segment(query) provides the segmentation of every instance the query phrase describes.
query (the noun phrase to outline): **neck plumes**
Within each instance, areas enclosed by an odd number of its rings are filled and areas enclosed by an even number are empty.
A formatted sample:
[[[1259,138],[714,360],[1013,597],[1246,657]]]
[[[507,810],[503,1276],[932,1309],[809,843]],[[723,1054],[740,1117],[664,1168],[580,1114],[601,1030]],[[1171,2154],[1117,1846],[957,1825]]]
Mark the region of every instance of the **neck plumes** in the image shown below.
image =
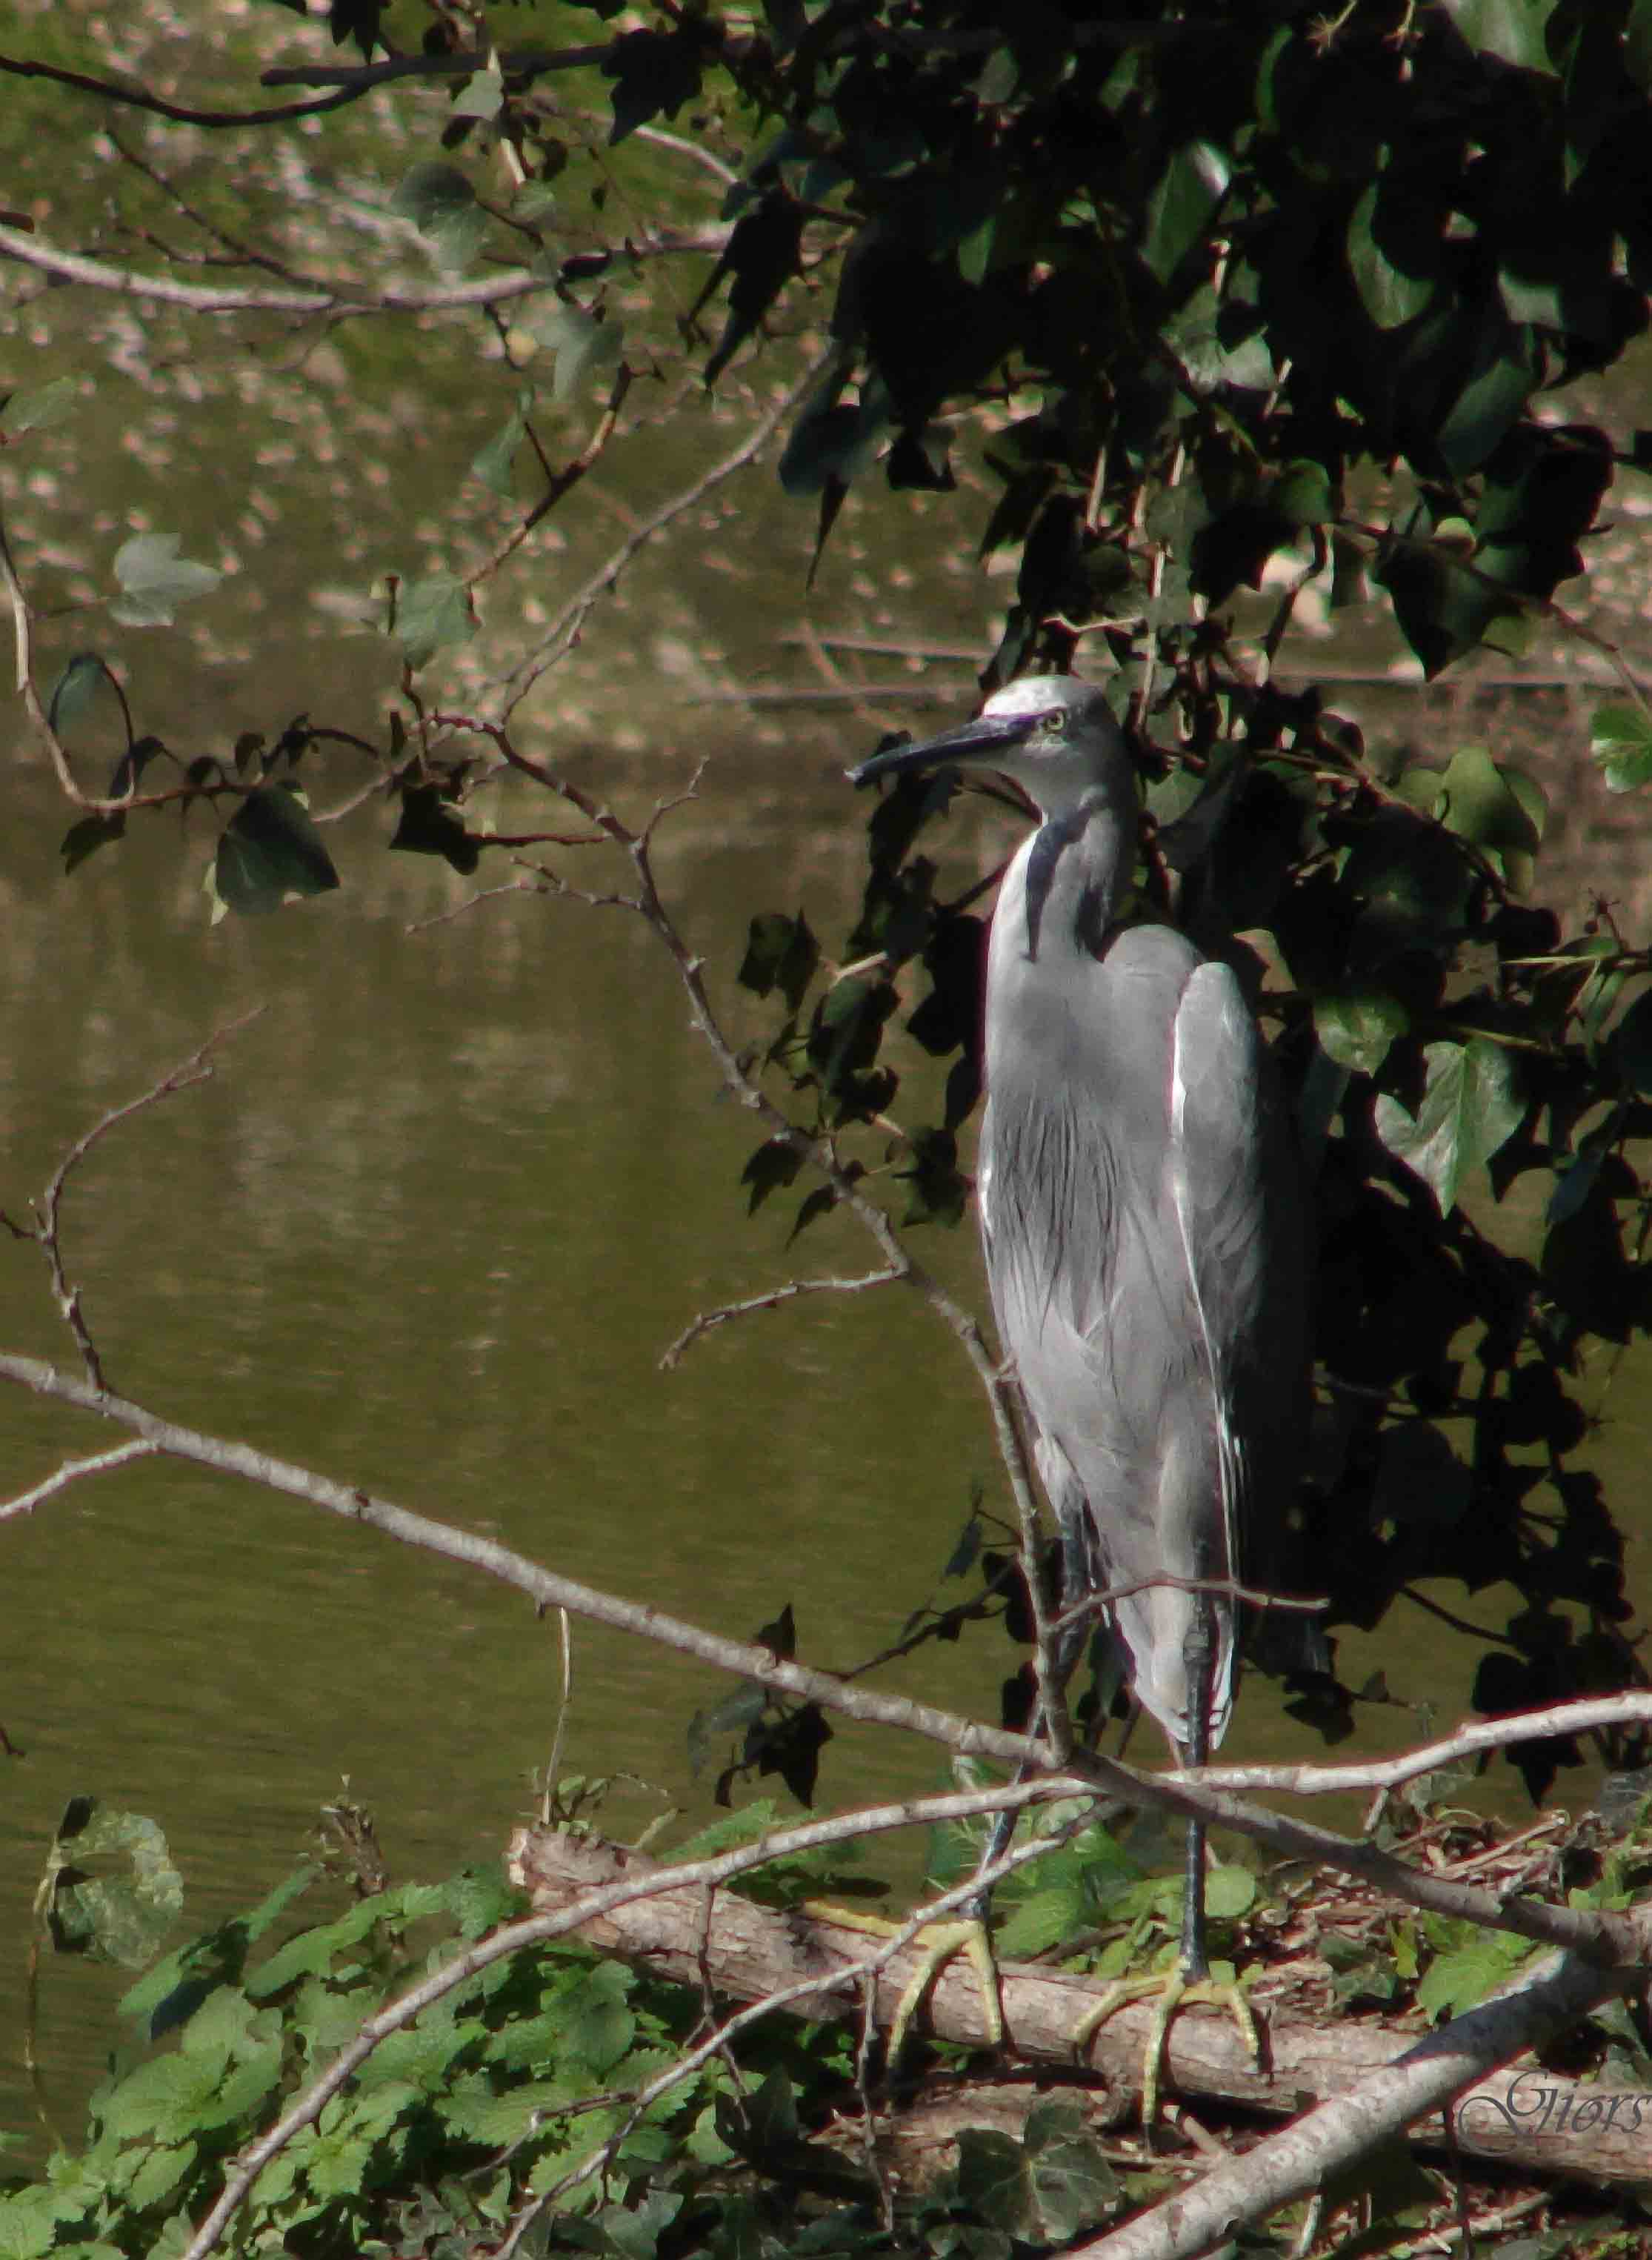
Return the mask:
[[[1020,879],[1019,901],[1005,905],[1023,929],[1019,938],[1028,958],[1073,954],[1095,955],[1117,916],[1133,864],[1126,824],[1113,797],[1096,786],[1069,809],[1046,812],[1042,825],[1017,857],[1016,874]]]

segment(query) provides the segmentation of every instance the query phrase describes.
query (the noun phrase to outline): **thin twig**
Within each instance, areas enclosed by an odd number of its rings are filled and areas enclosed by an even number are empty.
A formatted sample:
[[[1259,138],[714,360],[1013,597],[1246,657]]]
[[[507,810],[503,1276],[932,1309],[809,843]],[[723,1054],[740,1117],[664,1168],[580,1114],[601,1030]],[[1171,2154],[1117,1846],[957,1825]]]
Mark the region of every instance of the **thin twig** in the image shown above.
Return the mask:
[[[32,1230],[6,1217],[4,1220],[17,1237],[33,1239],[46,1255],[59,1311],[73,1336],[90,1386],[101,1394],[108,1386],[101,1360],[84,1319],[78,1289],[69,1284],[63,1262],[61,1228],[61,1205],[68,1181],[79,1163],[110,1132],[135,1115],[183,1090],[212,1079],[211,1053],[261,1016],[265,1007],[256,1006],[214,1032],[183,1062],[138,1097],[111,1110],[72,1144],[57,1166],[39,1204],[31,1203],[35,1220]]]
[[[145,1440],[133,1440],[81,1460],[66,1462],[54,1473],[28,1491],[0,1505],[0,1521],[5,1521],[32,1513],[38,1505],[84,1477],[107,1472],[139,1458],[154,1455],[158,1448]]]
[[[640,550],[685,512],[693,509],[726,480],[755,459],[795,406],[805,397],[832,356],[829,352],[818,356],[794,383],[774,400],[747,434],[729,454],[635,526],[620,547],[561,608],[533,647],[501,681],[502,703],[497,719],[506,726],[518,704],[542,676],[576,645],[590,611],[618,582]]]
[[[820,1292],[855,1293],[901,1281],[903,1273],[889,1267],[856,1277],[824,1277],[788,1281],[754,1296],[700,1313],[683,1331],[660,1357],[659,1365],[661,1370],[674,1370],[687,1349],[698,1339],[731,1321],[756,1312],[773,1309],[798,1298]]]

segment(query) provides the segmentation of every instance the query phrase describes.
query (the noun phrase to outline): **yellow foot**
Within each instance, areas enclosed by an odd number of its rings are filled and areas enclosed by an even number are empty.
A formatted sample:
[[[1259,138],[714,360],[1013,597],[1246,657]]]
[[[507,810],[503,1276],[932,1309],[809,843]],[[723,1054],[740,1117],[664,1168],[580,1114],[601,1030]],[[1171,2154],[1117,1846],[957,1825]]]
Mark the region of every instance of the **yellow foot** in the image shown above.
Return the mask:
[[[1242,1988],[1234,1983],[1205,1978],[1190,1978],[1180,1963],[1172,1970],[1147,1978],[1115,1981],[1074,2028],[1071,2042],[1081,2061],[1098,2028],[1121,2006],[1157,1994],[1162,1995],[1150,2028],[1145,2056],[1142,2095],[1143,2129],[1151,2135],[1157,2115],[1161,2073],[1170,2023],[1184,2006],[1192,2005],[1226,2006],[1234,2019],[1241,2040],[1260,2066],[1262,2050],[1255,2019]]]
[[[996,1965],[986,1926],[973,1918],[929,1924],[918,1932],[913,1942],[921,1957],[901,1997],[889,2034],[885,2060],[891,2070],[898,2061],[913,2020],[943,1968],[961,1955],[969,1963],[982,1999],[987,2045],[995,2049],[1004,2042],[1004,2028]],[[882,1917],[834,1905],[806,1903],[805,1912],[839,1925],[876,1936],[893,1937],[905,1927]]]

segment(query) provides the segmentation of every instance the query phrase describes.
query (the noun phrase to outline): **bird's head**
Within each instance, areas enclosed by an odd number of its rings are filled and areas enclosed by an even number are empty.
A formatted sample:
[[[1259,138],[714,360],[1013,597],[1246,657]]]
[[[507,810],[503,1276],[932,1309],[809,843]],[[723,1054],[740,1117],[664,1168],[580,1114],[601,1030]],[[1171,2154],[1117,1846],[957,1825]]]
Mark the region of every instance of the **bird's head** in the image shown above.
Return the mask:
[[[1069,814],[1088,794],[1098,792],[1123,812],[1134,811],[1134,776],[1126,742],[1100,688],[1069,676],[1024,676],[992,695],[975,719],[921,743],[901,746],[873,756],[847,774],[857,786],[921,770],[949,767],[990,769],[1010,777],[1027,792],[1047,819]]]

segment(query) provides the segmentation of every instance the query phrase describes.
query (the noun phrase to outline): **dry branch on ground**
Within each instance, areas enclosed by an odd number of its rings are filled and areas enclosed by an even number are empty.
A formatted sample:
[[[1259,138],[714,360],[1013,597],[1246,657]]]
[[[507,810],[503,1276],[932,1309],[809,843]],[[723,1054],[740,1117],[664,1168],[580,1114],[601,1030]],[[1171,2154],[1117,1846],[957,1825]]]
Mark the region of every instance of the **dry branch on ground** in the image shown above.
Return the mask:
[[[772,1911],[726,1892],[670,1885],[662,1867],[662,1890],[597,1917],[580,1932],[593,1946],[654,1971],[745,2002],[819,1977],[819,1990],[788,2003],[789,2013],[820,2020],[861,2017],[860,1981],[842,1978],[845,1964],[864,1960],[866,1934],[812,1910]],[[1478,2158],[1606,2183],[1641,2183],[1652,2169],[1652,2098],[1601,2085],[1581,2089],[1532,2068],[1498,2071],[1466,2090],[1453,2109],[1450,2130],[1437,2113],[1411,2128],[1413,2141]],[[1418,2042],[1421,2027],[1375,2018],[1316,2020],[1268,2007],[1265,1986],[1255,1997],[1265,2024],[1263,2063],[1252,2062],[1226,2013],[1200,2007],[1181,2013],[1169,2032],[1166,2085],[1178,2093],[1287,2115],[1351,2088]],[[1113,2125],[1137,2106],[1151,2007],[1125,2005],[1098,2029],[1083,2070],[1075,2064],[1069,2035],[1104,1989],[1090,1979],[1025,1964],[1003,1964],[998,1974],[1010,2050],[1026,2063],[1058,2068],[1076,2092],[1090,2089],[1098,2125]],[[591,1888],[647,1874],[656,1863],[600,1841],[525,1827],[512,1837],[507,1859],[511,1879],[532,1892],[537,1913],[556,1912]],[[966,1964],[943,1969],[919,2021],[933,2037],[982,2049],[989,2045],[982,2000]],[[876,1978],[876,2019],[885,2030],[922,1956],[912,1947],[892,1957]]]

